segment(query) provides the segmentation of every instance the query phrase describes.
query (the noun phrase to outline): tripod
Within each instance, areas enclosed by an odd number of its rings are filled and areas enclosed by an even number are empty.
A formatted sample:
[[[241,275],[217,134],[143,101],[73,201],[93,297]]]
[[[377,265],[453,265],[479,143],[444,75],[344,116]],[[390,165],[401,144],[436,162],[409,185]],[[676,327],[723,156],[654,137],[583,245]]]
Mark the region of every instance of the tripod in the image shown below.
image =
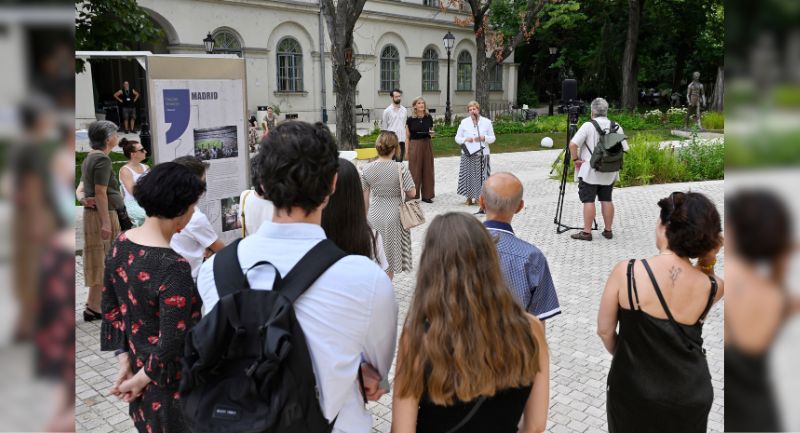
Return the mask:
[[[577,125],[578,119],[581,109],[580,105],[570,105],[565,108],[568,114],[567,119],[567,137],[564,150],[562,151],[563,157],[562,170],[555,218],[553,222],[557,225],[556,230],[557,234],[563,233],[569,230],[582,230],[584,227],[573,227],[562,223],[563,207],[567,181],[571,159],[571,155],[569,149],[569,145],[573,137],[577,131]],[[596,219],[593,223],[593,231],[598,229]],[[553,165],[553,171],[558,160],[558,157]]]

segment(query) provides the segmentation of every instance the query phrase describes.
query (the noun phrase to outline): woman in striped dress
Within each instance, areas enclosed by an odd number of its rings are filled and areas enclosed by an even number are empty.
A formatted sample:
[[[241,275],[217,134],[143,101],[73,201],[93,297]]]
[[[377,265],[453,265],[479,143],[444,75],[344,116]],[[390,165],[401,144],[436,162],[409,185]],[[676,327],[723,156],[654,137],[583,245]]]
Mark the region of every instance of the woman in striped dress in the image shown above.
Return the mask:
[[[397,135],[391,131],[382,131],[377,139],[376,146],[379,155],[378,160],[368,164],[363,168],[361,178],[370,226],[378,231],[383,241],[384,251],[389,264],[387,271],[391,279],[395,273],[412,270],[412,259],[410,231],[403,228],[400,218],[399,207],[402,201],[401,194],[401,183],[407,199],[413,198],[416,194],[416,189],[410,173],[403,163],[396,162],[393,158],[400,150]]]
[[[465,196],[467,205],[475,204],[480,194],[483,183],[490,175],[489,150],[489,145],[496,141],[491,121],[484,117],[480,116],[480,104],[475,101],[470,101],[467,106],[469,116],[461,121],[455,139],[456,143],[462,146],[458,186],[457,191],[459,195]],[[479,143],[479,150],[472,155],[467,154],[468,148],[473,146]]]

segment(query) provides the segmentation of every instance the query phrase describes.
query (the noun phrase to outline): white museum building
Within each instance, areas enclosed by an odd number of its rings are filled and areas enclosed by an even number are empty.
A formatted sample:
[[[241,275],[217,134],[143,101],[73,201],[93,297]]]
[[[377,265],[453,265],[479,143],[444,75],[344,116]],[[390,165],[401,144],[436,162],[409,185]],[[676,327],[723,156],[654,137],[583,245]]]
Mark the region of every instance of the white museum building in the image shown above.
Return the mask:
[[[335,122],[335,103],[328,32],[320,13],[320,3],[314,0],[137,0],[139,4],[164,32],[162,43],[140,47],[158,54],[206,54],[204,39],[210,33],[214,39],[214,53],[236,54],[245,60],[247,111],[254,115],[259,105],[278,107],[281,119],[296,114],[299,120],[321,121],[324,107],[327,111],[329,124]],[[447,73],[447,52],[442,39],[449,30],[455,36],[450,65],[451,104],[454,115],[464,115],[466,103],[475,97],[476,43],[470,26],[455,25],[455,18],[464,19],[470,15],[458,9],[440,9],[438,0],[368,0],[354,30],[354,56],[361,76],[354,102],[369,111],[371,121],[379,118],[383,109],[390,104],[389,91],[397,87],[404,92],[404,105],[408,106],[415,96],[422,95],[439,116],[445,113]],[[86,112],[80,105],[98,105],[111,99],[111,95],[127,79],[137,89],[137,82],[123,65],[104,69],[90,68],[78,80],[106,81],[102,87],[95,83],[91,103],[86,93],[77,95],[76,112]],[[489,95],[491,104],[515,104],[517,89],[517,65],[512,54],[504,63],[490,70]],[[91,87],[78,85],[88,91]]]

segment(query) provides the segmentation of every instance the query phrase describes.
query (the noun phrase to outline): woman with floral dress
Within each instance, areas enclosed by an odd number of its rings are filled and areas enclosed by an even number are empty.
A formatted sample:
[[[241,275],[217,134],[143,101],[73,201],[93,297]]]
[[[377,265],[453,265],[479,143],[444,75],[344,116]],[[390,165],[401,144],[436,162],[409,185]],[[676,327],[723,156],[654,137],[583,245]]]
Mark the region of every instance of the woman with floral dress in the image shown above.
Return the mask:
[[[195,288],[189,263],[169,247],[171,237],[188,223],[198,198],[205,190],[205,184],[193,173],[179,164],[169,162],[155,166],[138,181],[133,195],[148,215],[142,226],[125,232],[118,236],[106,260],[102,306],[101,350],[116,352],[121,367],[110,393],[130,404],[129,412],[138,431],[142,433],[187,431],[180,409],[178,387],[181,376],[181,362],[186,334],[200,317],[201,302]]]

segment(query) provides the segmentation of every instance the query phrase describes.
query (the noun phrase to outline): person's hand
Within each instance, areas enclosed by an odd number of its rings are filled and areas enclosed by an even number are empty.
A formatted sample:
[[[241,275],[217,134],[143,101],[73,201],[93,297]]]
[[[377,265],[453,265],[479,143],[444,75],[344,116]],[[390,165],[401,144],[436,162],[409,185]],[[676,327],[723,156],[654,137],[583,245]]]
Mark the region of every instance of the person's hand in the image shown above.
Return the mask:
[[[85,197],[80,200],[80,202],[84,207],[89,208],[95,208],[96,206],[96,201],[94,197]]]
[[[115,396],[120,399],[124,398],[123,397],[123,393],[119,389],[120,384],[129,379],[133,376],[133,374],[130,366],[129,357],[129,353],[124,353],[117,356],[120,364],[118,373],[115,381],[110,390],[109,394]]]
[[[139,372],[130,378],[121,382],[118,388],[122,395],[122,400],[129,403],[140,397],[151,380],[144,372],[144,369],[140,369]]]
[[[485,136],[479,135],[478,137],[478,141],[482,142],[485,141]]]
[[[574,162],[576,170],[580,170],[581,167],[584,161],[579,159],[575,160]]]
[[[381,375],[369,363],[363,362],[361,365],[361,373],[362,373],[364,389],[367,399],[371,401],[377,401],[382,396],[388,392],[380,387]]]
[[[110,224],[102,224],[100,230],[100,235],[102,240],[110,240],[111,238],[112,231],[111,230]]]
[[[472,142],[474,141],[473,137],[467,137],[466,139],[465,137],[465,142]]]

